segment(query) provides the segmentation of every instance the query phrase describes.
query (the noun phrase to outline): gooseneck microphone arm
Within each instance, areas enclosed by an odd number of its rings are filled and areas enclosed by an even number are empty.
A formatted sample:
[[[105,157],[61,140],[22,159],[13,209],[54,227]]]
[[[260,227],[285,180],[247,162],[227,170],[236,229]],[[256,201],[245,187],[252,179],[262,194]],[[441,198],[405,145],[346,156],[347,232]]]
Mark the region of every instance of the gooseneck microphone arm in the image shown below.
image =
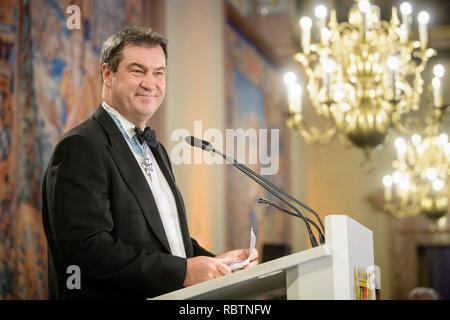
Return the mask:
[[[297,214],[286,209],[281,207],[272,201],[266,199],[260,198],[258,201],[259,203],[273,206],[274,207],[281,211],[282,211],[290,215],[297,217],[299,217],[298,214]],[[313,225],[315,227],[319,234],[320,244],[325,244],[325,238],[321,230],[315,222],[310,219],[306,217],[304,217],[306,221]]]
[[[321,226],[324,233],[324,226],[320,218],[316,212],[308,206],[295,198],[286,192],[281,189],[277,187],[271,182],[269,180],[258,174],[249,168],[237,162],[236,160],[232,159],[228,159],[228,161],[233,161],[237,164],[241,166],[244,166],[252,174],[256,176],[264,182],[271,187],[275,189],[280,193],[296,203],[313,214],[315,215]],[[223,157],[227,157],[230,158],[227,156],[222,154],[213,148],[212,149],[213,152],[217,153]]]
[[[247,167],[246,167],[252,174],[256,176],[264,182],[271,187],[275,189],[280,193],[296,203],[313,214],[315,215],[321,226],[323,231],[324,231],[324,227],[322,222],[320,218],[316,212],[308,206],[305,204],[296,199],[288,193],[277,187],[269,180],[260,175],[259,175]],[[244,166],[245,165],[239,164],[240,166]],[[217,153],[215,149],[212,150]]]
[[[197,138],[192,136],[185,138],[186,142],[192,146],[201,148],[206,151],[211,152],[211,151],[221,156],[232,164],[245,167],[244,169],[251,173],[252,175],[256,176],[265,183],[275,189],[280,193],[310,212],[316,217],[320,224],[323,232],[325,231],[324,226],[320,218],[316,212],[308,206],[281,189],[280,189],[267,179],[260,175],[255,172],[249,168],[241,164],[235,160],[217,150],[208,142]]]
[[[239,163],[235,160],[224,154],[212,148],[211,151],[221,156],[245,174],[272,194],[295,211],[296,211],[298,217],[302,219],[306,225],[311,244],[312,247],[316,247],[318,245],[316,239],[313,234],[309,224],[305,219],[305,218],[300,212],[300,211],[282,197],[279,193],[277,189],[270,186],[264,183],[260,176],[244,165]]]
[[[288,206],[291,207],[297,214],[295,215],[303,220],[307,228],[310,240],[312,247],[317,247],[317,241],[314,236],[310,227],[310,225],[303,215],[301,214],[299,210],[281,196],[283,195],[294,201],[299,204],[306,209],[311,210],[305,205],[280,189],[274,185],[269,181],[258,174],[249,168],[217,150],[209,143],[203,140],[193,137],[186,137],[185,139],[187,143],[195,147],[199,147],[206,151],[213,152],[221,156],[226,160],[237,168],[272,194]],[[320,220],[317,214],[313,212],[316,216],[321,224],[323,229],[323,225]],[[319,232],[321,239],[321,244],[322,242],[323,234]],[[320,230],[316,224],[316,228],[320,231]],[[294,215],[296,214],[290,213],[288,213]]]

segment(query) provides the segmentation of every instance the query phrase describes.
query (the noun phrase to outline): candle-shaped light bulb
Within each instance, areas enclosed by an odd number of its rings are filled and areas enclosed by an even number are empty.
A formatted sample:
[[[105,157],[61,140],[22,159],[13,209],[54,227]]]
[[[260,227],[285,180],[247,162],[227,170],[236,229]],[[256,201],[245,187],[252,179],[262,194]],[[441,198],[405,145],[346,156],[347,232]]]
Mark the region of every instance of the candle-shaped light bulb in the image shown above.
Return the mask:
[[[441,64],[436,64],[433,68],[433,73],[435,77],[441,78],[443,77],[445,73],[445,69],[443,65]]]
[[[390,56],[387,60],[387,66],[391,71],[395,71],[398,70],[400,64],[400,60],[399,59],[397,56]]]
[[[314,12],[316,19],[316,29],[320,38],[320,42],[322,43],[324,42],[324,38],[323,29],[326,28],[326,19],[328,12],[327,8],[323,5],[319,5],[315,8]]]
[[[421,11],[418,15],[418,20],[419,36],[419,40],[422,48],[426,48],[426,47],[428,40],[428,34],[427,25],[429,21],[429,15],[426,11]]]
[[[385,202],[390,202],[392,199],[392,187],[393,181],[391,176],[389,175],[387,175],[383,177],[383,183],[385,188],[384,191],[384,198]]]
[[[427,168],[425,171],[425,175],[428,180],[432,181],[436,179],[437,177],[438,172],[437,172],[436,168]]]
[[[316,26],[320,36],[321,36],[321,33],[322,29],[326,27],[326,19],[328,11],[327,8],[323,5],[319,5],[315,8],[314,13],[314,14],[316,18]]]
[[[399,58],[395,56],[392,56],[387,59],[387,66],[390,71],[391,71],[392,83],[393,96],[393,100],[396,100],[397,96],[396,80],[397,72],[398,69],[400,64]]]
[[[412,7],[410,3],[406,2],[403,2],[400,6],[400,11],[402,15],[402,16],[406,16],[411,15],[412,11]],[[405,21],[402,22],[405,23]]]
[[[440,89],[441,87],[441,82],[439,78],[435,77],[434,77],[432,81],[432,85],[434,89]]]
[[[402,179],[403,176],[401,172],[397,170],[393,173],[392,178],[393,182],[397,184],[399,184]]]
[[[327,46],[330,40],[331,36],[331,32],[328,28],[324,27],[326,28],[322,28],[321,33],[321,41],[322,45]]]
[[[402,17],[402,24],[404,29],[406,41],[408,39],[410,31],[411,20],[412,8],[411,4],[407,2],[403,2],[400,6],[400,10]]]
[[[394,144],[397,150],[398,149],[406,149],[406,143],[404,138],[400,137],[399,137],[395,139]]]
[[[450,143],[446,143],[443,147],[443,150],[446,156],[449,157],[450,155]]]
[[[293,113],[301,113],[302,109],[302,90],[301,86],[297,83],[293,83],[289,85],[288,84],[287,90],[288,88],[288,95],[289,111]]]
[[[301,42],[303,50],[305,53],[309,53],[309,47],[311,40],[311,33],[312,21],[310,17],[305,16],[300,19],[299,23],[301,27]]]
[[[429,22],[429,18],[430,18],[428,13],[425,11],[421,11],[418,15],[418,22],[422,24],[427,24]]]
[[[405,160],[405,155],[407,147],[405,140],[401,137],[395,139],[394,145],[397,150],[397,156],[398,160],[404,162]]]
[[[408,39],[408,32],[406,27],[403,23],[398,29],[398,34],[400,39],[402,43],[405,43]]]
[[[435,179],[432,183],[432,186],[434,190],[439,192],[440,191],[444,188],[445,184],[444,181],[443,181],[439,179]]]
[[[324,85],[326,89],[326,99],[329,100],[330,98],[331,78],[331,73],[335,71],[336,66],[334,60],[327,58],[323,61],[322,65],[324,72],[323,78],[324,80]]]
[[[292,112],[300,112],[301,110],[301,88],[297,83],[297,77],[295,73],[290,71],[284,74],[283,79],[284,82],[287,87],[288,97],[289,110]]]
[[[311,18],[310,18],[306,16],[305,16],[300,19],[300,26],[304,29],[311,28],[312,26],[312,22]]]
[[[370,9],[370,2],[367,0],[360,0],[358,4],[358,6],[359,10],[363,13],[367,13]]]
[[[358,4],[358,7],[361,13],[362,18],[361,25],[361,33],[362,37],[365,41],[366,38],[367,24],[368,17],[368,13],[370,9],[370,2],[367,0],[360,0]]]
[[[403,177],[399,184],[400,189],[405,192],[409,191],[411,186],[408,177]]]
[[[417,147],[421,143],[422,139],[420,135],[416,134],[414,134],[411,138],[413,145]]]
[[[433,94],[434,107],[441,107],[442,105],[442,89],[441,82],[440,78],[436,77],[435,76],[432,80]]]
[[[327,12],[327,8],[323,5],[319,5],[315,8],[314,12],[316,17],[321,19],[326,18]]]
[[[286,86],[289,86],[295,84],[297,81],[297,77],[295,73],[290,71],[285,73],[283,79]]]
[[[335,69],[336,66],[334,60],[327,58],[328,59],[324,59],[323,64],[323,68],[326,73],[331,73],[336,70]]]
[[[445,133],[441,133],[443,134],[440,134],[438,138],[439,144],[441,144],[441,146],[443,146],[447,144],[448,142],[448,135]]]

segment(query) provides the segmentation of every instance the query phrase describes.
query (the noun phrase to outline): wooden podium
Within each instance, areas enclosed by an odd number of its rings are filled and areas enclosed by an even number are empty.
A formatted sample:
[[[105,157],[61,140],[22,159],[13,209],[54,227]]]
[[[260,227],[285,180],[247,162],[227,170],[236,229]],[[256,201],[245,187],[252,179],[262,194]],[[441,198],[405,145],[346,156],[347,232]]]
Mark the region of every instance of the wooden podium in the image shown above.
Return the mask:
[[[165,294],[154,298],[170,300],[187,299],[254,299],[285,290],[287,298],[291,300],[332,299],[346,300],[361,299],[375,299],[375,281],[373,243],[373,232],[345,215],[330,215],[325,218],[325,244],[261,264],[255,267],[240,271],[212,280]]]

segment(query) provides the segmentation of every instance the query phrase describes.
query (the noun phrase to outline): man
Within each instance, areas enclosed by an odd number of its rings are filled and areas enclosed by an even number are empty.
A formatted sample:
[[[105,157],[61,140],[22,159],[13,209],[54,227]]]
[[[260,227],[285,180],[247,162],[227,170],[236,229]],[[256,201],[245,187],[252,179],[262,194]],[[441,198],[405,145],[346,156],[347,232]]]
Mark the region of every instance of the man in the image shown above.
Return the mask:
[[[231,273],[229,265],[235,261],[246,259],[249,254],[249,249],[234,250],[215,256],[200,246],[189,234],[182,197],[176,185],[168,155],[163,146],[155,140],[155,133],[144,127],[162,103],[165,93],[165,82],[167,59],[167,43],[164,38],[150,29],[142,27],[127,27],[106,40],[103,45],[100,64],[103,83],[102,103],[95,111],[93,116],[62,136],[55,149],[45,174],[43,185],[43,225],[48,242],[49,262],[49,297],[60,299],[128,299],[152,297]],[[69,266],[78,266],[81,272],[79,288],[67,285],[69,275],[67,271]],[[258,253],[254,251],[249,266],[257,264]]]
[[[439,295],[438,293],[435,289],[427,287],[417,287],[415,288],[409,292],[408,296],[408,300],[439,300]]]

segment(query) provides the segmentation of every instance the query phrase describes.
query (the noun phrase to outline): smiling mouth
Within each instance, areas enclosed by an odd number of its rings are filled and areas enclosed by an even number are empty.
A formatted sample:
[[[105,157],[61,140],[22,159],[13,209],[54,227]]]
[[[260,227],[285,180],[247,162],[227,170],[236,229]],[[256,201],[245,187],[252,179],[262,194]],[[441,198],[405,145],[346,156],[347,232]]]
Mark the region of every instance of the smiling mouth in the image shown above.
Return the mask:
[[[136,96],[146,98],[155,98],[158,96],[155,94],[136,94]]]

